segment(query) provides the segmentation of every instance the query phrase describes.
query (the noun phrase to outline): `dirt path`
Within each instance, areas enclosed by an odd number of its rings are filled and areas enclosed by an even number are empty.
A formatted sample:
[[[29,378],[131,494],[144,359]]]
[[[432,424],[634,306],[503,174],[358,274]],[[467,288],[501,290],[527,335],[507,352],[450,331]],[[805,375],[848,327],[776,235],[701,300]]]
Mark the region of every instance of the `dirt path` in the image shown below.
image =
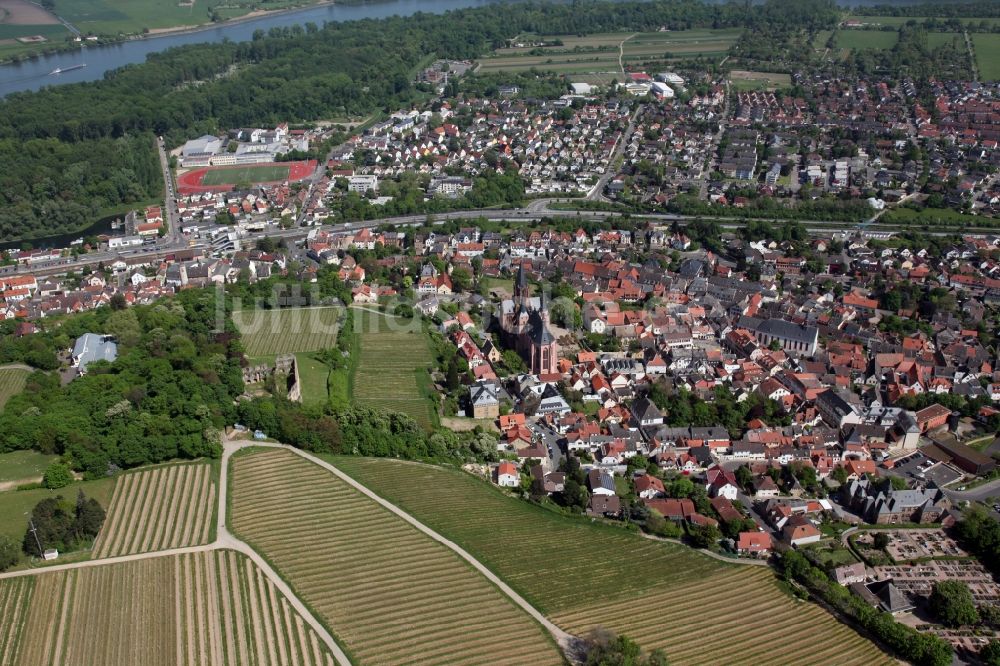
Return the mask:
[[[227,442],[225,446],[224,461],[236,450],[252,446],[286,449],[331,472],[341,480],[382,506],[426,535],[450,549],[467,562],[505,594],[518,606],[545,628],[552,636],[563,650],[570,654],[577,639],[554,624],[489,569],[457,544],[447,539],[369,489],[331,464],[304,451],[287,445],[270,443],[252,442],[245,443]]]
[[[627,37],[622,40],[619,44],[619,55],[618,59],[619,65],[623,79],[622,83],[624,84],[627,77],[624,67],[624,43],[635,37],[639,33],[633,33]]]

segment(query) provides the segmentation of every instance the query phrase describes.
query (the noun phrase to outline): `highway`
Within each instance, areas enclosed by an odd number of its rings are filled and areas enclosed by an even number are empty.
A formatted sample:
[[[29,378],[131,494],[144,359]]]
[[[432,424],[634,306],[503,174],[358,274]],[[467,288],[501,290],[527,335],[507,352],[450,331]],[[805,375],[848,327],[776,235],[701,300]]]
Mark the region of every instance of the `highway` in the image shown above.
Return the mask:
[[[186,248],[205,250],[211,248],[211,240],[201,238],[190,239],[181,234],[177,220],[177,210],[169,169],[165,169],[167,200],[165,207],[170,218],[168,234],[154,244],[131,249],[93,252],[74,258],[0,269],[0,273],[32,274],[39,277],[62,274],[102,263],[107,265],[117,260],[141,260],[137,263],[167,259],[178,251]],[[491,220],[502,220],[512,223],[527,223],[549,218],[574,218],[580,220],[600,220],[610,217],[620,217],[619,213],[600,211],[557,210],[548,207],[554,199],[533,200],[526,208],[510,209],[476,209],[434,214],[433,219],[439,222],[451,219],[466,219],[482,217]],[[710,217],[669,214],[634,214],[630,218],[646,220],[665,225],[674,224],[685,225],[696,219],[714,220],[723,230],[734,231],[744,227],[750,220],[733,217]],[[323,226],[323,228],[339,231],[378,227],[386,225],[405,226],[418,226],[426,223],[429,215],[421,214]],[[812,235],[827,236],[836,233],[855,233],[859,227],[855,223],[799,220]],[[261,232],[250,232],[243,238],[244,242],[264,237],[289,240],[300,240],[319,227],[294,227],[287,229],[268,229]],[[950,229],[925,233],[942,236],[968,232],[968,229]],[[873,225],[868,231],[886,230]],[[990,231],[985,229],[975,231],[984,234]]]

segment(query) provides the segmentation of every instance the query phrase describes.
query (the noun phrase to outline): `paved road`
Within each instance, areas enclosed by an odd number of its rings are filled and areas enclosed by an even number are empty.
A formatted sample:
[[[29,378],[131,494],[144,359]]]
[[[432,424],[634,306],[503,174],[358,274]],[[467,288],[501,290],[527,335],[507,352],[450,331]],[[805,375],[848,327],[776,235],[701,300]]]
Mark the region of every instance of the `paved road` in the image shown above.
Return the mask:
[[[157,137],[157,143],[159,158],[164,180],[164,220],[167,230],[164,244],[175,246],[181,246],[186,243],[180,231],[180,222],[178,208],[176,200],[176,192],[170,170],[169,160],[162,137]]]
[[[984,501],[991,497],[1000,496],[1000,478],[988,482],[981,486],[965,491],[961,491],[945,489],[945,493],[953,500]]]
[[[628,126],[619,136],[610,156],[607,161],[608,166],[614,165],[623,154],[627,143],[630,140],[642,109],[641,105],[637,105],[630,117]],[[603,192],[610,179],[616,175],[618,169],[608,168],[605,174],[600,177],[597,183],[588,194],[586,199],[596,201],[609,201],[603,196]],[[549,211],[547,207],[544,210],[550,215],[558,211]]]
[[[253,442],[246,445],[286,449],[329,471],[346,483],[416,528],[423,533],[450,549],[467,562],[510,598],[516,604],[544,627],[567,653],[574,649],[577,638],[559,628],[484,565],[462,548],[417,520],[407,513],[373,492],[331,464],[304,451],[290,446],[281,444]]]

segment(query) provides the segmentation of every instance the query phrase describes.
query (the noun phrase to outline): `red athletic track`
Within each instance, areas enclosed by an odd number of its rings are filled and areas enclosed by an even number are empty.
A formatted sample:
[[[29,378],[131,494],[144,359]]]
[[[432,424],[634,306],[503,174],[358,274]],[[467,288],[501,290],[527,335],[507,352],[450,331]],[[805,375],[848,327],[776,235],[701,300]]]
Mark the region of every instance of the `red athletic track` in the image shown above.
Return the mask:
[[[191,170],[178,176],[177,183],[178,194],[184,195],[197,194],[207,192],[226,192],[234,189],[234,185],[204,185],[202,181],[206,173],[213,170],[241,168],[239,164],[232,166],[206,167]],[[289,168],[288,182],[293,182],[301,180],[311,175],[317,167],[317,160],[303,161],[241,165],[248,167],[285,166]],[[274,181],[270,182],[257,184],[279,184],[285,181]]]

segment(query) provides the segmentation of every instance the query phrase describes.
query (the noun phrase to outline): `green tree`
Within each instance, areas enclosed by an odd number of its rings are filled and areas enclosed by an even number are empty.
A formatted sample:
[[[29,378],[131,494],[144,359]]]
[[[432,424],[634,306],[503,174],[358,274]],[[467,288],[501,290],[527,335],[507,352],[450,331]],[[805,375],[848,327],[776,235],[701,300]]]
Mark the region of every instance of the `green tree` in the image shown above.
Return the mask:
[[[882,532],[877,532],[874,537],[873,542],[876,549],[885,550],[889,544],[890,540],[888,535]]]
[[[63,463],[56,461],[49,465],[43,475],[43,483],[46,488],[53,489],[62,488],[70,484],[73,480],[73,476],[69,466]]]
[[[20,553],[17,544],[7,536],[0,535],[0,572],[4,571],[17,563],[20,558]]]
[[[86,497],[81,489],[77,496],[76,510],[73,530],[75,537],[79,540],[92,539],[96,537],[103,525],[105,518],[105,511],[95,499]]]
[[[966,585],[958,581],[943,581],[934,584],[928,603],[930,610],[944,625],[954,628],[978,623],[979,617],[971,593]]]

